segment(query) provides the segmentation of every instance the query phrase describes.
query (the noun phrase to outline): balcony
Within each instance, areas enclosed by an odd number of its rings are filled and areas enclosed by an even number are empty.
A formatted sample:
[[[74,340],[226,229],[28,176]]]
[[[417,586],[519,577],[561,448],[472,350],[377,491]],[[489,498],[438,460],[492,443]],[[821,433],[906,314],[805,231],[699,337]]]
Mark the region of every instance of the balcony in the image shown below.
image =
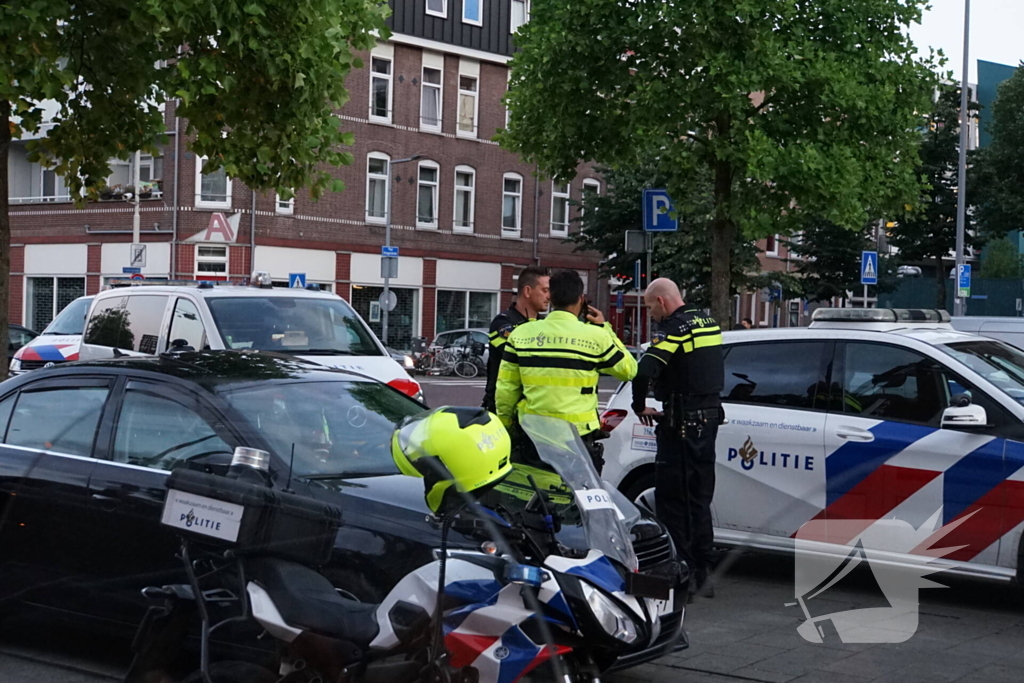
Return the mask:
[[[72,202],[73,198],[68,194],[61,195],[9,197],[8,201],[11,206],[20,205],[45,204],[67,204]],[[118,203],[131,203],[131,200],[126,200],[122,197],[111,197],[107,198],[99,198],[95,203],[113,204]],[[156,200],[162,199],[163,195],[161,191],[155,190],[150,194],[140,197],[141,201]]]

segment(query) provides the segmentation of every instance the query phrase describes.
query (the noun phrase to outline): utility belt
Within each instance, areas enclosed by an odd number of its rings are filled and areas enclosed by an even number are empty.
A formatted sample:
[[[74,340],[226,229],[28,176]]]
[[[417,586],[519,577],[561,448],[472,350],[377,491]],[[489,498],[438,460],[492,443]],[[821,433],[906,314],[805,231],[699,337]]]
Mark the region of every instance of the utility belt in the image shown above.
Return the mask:
[[[671,429],[678,430],[681,436],[685,436],[687,430],[696,430],[698,434],[706,428],[722,425],[725,421],[724,411],[721,406],[698,408],[684,408],[684,396],[670,395],[664,402],[664,418],[662,423]]]

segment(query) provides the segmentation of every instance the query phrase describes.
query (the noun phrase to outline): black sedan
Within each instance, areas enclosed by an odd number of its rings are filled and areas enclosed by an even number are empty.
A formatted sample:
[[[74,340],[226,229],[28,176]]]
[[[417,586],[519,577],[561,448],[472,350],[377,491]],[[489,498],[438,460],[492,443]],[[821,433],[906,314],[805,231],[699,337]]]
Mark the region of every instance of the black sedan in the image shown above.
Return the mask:
[[[340,505],[345,517],[328,574],[334,583],[361,600],[379,600],[408,572],[430,561],[440,531],[430,523],[421,480],[400,475],[390,454],[390,438],[396,424],[424,406],[383,384],[352,373],[330,370],[292,358],[261,353],[210,351],[70,364],[30,373],[0,384],[0,604],[18,602],[134,625],[140,621],[144,607],[139,588],[178,581],[175,538],[158,525],[168,472],[180,466],[225,473],[236,446],[256,447],[271,452],[273,484]],[[645,518],[631,528],[642,571],[673,561],[671,544],[659,523]],[[678,610],[662,619],[666,639],[677,630],[681,615]],[[562,528],[568,546],[583,542],[580,528]],[[662,654],[656,647],[621,662],[630,665]],[[452,533],[451,544],[477,548],[479,543]]]

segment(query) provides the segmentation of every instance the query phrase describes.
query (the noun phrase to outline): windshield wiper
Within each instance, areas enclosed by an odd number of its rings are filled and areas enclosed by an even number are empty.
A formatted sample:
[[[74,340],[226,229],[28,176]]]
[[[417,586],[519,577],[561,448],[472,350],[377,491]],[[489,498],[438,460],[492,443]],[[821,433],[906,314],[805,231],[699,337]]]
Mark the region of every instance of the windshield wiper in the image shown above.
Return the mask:
[[[338,473],[333,473],[304,475],[302,478],[312,481],[319,481],[343,479],[350,479],[365,478],[383,476],[387,476],[393,473],[383,472],[340,472]]]
[[[297,355],[322,355],[326,356],[331,355],[355,355],[354,352],[348,350],[332,349],[281,349],[280,352],[289,353]]]

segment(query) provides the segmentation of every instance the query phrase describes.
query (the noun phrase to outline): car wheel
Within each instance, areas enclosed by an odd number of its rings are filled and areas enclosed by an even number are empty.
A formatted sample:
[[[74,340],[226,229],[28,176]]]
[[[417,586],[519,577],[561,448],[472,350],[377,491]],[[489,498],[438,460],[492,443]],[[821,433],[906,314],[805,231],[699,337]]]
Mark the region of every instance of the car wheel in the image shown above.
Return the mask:
[[[626,487],[621,491],[625,496],[638,507],[645,509],[653,513],[655,512],[655,475],[654,470],[643,474],[634,480]]]
[[[210,666],[210,679],[215,683],[276,683],[279,677],[264,667],[247,662],[235,661],[216,662]],[[203,683],[202,671],[195,671],[181,683]]]

